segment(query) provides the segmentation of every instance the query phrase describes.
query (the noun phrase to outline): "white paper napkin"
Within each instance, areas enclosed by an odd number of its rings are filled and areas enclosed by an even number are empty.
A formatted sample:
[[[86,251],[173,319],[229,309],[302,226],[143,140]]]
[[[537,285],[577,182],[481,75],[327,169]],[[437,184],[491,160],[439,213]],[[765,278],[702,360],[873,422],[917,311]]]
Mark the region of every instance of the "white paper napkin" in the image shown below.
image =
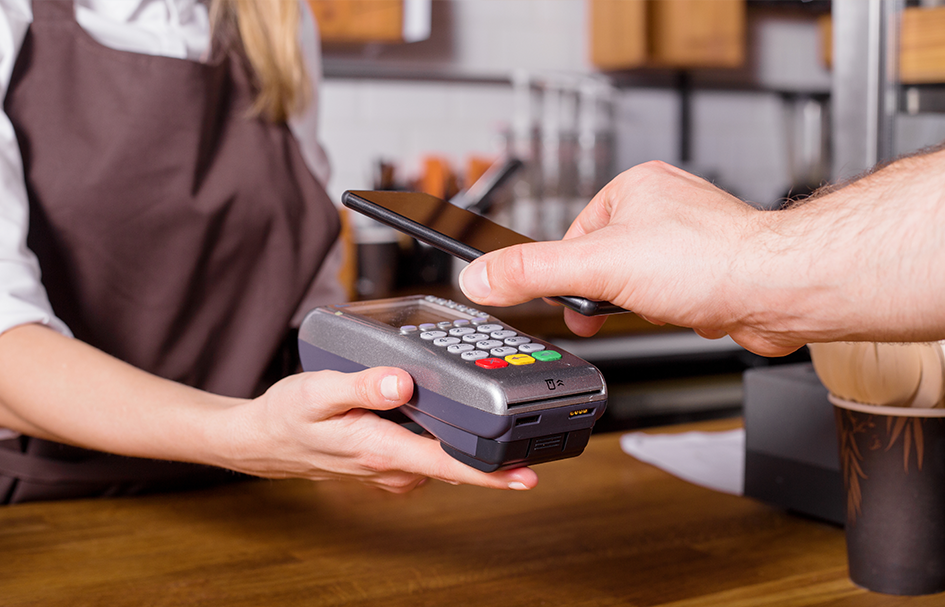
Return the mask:
[[[690,432],[675,434],[647,434],[638,431],[622,435],[620,443],[623,451],[646,463],[653,465],[682,479],[695,484],[729,494],[742,495],[744,486],[744,461],[745,439],[744,428],[720,432]]]

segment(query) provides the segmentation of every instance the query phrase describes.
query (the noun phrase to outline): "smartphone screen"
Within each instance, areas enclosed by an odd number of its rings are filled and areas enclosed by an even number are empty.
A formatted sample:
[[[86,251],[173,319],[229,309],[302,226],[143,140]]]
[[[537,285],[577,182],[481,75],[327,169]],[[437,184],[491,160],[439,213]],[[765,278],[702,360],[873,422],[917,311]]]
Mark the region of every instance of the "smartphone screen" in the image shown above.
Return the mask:
[[[513,245],[534,242],[534,240],[496,223],[480,215],[458,207],[444,200],[424,193],[393,191],[345,191],[341,199],[344,205],[466,261],[471,261],[486,253]],[[607,302],[598,302],[575,296],[549,297],[585,315],[595,315],[621,313],[628,311]]]

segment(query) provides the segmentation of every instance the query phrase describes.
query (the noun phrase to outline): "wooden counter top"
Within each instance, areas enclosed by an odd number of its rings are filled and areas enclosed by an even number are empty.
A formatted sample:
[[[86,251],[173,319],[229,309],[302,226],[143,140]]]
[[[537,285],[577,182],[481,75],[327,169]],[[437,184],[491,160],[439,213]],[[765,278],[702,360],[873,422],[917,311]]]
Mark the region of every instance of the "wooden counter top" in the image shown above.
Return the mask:
[[[906,599],[869,593],[853,586],[847,577],[843,530],[783,513],[749,499],[724,495],[680,481],[619,451],[618,434],[594,435],[585,453],[578,458],[537,466],[541,485],[529,493],[501,492],[434,482],[408,495],[393,495],[351,484],[292,481],[252,481],[200,492],[126,499],[27,504],[0,508],[0,604],[7,606],[146,605],[374,605],[393,606],[672,605],[941,605],[942,596]]]

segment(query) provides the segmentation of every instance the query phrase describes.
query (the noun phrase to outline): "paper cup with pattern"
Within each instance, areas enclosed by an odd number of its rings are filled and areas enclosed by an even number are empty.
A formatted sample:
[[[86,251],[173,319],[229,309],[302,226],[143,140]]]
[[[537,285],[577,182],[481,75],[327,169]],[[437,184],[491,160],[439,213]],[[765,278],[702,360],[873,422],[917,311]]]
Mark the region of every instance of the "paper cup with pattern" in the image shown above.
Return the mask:
[[[945,409],[865,405],[829,395],[836,414],[841,470],[845,489],[847,523],[845,528],[849,563],[849,575],[854,583],[869,590],[893,595],[923,595],[945,591]]]

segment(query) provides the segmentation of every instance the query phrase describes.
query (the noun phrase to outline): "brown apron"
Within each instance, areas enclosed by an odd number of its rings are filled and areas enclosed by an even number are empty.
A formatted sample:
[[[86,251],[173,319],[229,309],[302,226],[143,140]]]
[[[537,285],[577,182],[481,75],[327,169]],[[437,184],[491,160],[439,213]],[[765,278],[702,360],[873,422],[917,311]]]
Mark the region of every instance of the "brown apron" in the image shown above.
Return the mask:
[[[253,80],[235,36],[216,36],[212,62],[204,63],[113,50],[96,42],[75,21],[72,0],[33,1],[34,19],[17,60],[5,107],[15,129],[23,158],[30,205],[29,247],[37,254],[52,307],[79,339],[153,374],[223,395],[250,397],[258,394],[279,375],[271,373],[295,346],[288,327],[338,232],[338,215],[323,189],[311,175],[287,126],[248,117],[254,93]],[[208,471],[204,467],[120,457],[23,437],[0,447],[0,502],[138,492],[149,487],[152,480],[171,482]]]

